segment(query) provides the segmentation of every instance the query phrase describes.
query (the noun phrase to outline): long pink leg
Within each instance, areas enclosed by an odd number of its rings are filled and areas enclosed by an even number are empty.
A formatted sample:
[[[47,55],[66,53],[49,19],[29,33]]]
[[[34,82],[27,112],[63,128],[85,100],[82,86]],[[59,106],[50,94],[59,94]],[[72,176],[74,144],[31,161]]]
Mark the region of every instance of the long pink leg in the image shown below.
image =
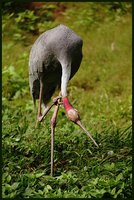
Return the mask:
[[[59,107],[58,101],[56,105],[55,104],[55,109],[50,122],[51,124],[51,176],[53,176],[54,172],[54,138],[56,123],[57,118]]]

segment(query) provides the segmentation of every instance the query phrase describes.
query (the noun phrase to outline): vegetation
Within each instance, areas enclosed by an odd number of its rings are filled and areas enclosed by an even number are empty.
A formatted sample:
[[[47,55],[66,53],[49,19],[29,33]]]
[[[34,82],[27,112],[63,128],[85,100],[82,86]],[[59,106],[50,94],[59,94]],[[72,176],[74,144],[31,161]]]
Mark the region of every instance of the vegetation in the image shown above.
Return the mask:
[[[12,5],[13,1],[7,1],[3,6],[2,26],[3,32],[3,45],[2,49],[3,53],[2,86],[2,149],[3,165],[2,194],[3,198],[19,198],[21,199],[30,197],[37,198],[114,198],[132,198],[132,142],[131,101],[132,97],[131,92],[131,62],[132,58],[131,51],[132,32],[131,11],[131,3],[88,3],[64,3],[66,8],[55,17],[53,15],[57,8],[57,5],[50,3],[45,3],[40,12],[40,14],[29,10],[14,11]],[[50,178],[50,127],[49,123],[52,111],[39,126],[35,129],[35,122],[36,118],[29,90],[28,73],[28,59],[31,46],[40,33],[61,23],[65,24],[74,30],[82,37],[84,42],[83,51],[83,60],[80,68],[74,78],[70,81],[68,89],[70,101],[79,112],[82,120],[85,125],[100,146],[98,150],[94,145],[80,129],[74,124],[68,121],[62,106],[59,113],[55,137],[55,176]]]

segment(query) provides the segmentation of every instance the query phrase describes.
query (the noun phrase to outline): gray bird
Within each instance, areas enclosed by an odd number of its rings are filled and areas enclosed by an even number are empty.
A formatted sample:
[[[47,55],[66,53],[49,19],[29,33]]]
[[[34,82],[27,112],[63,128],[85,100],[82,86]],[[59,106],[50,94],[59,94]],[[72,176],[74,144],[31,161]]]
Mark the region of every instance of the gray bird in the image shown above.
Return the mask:
[[[37,98],[39,100],[37,121],[41,121],[46,114],[42,114],[42,103],[47,111],[47,104],[50,100],[56,88],[59,87],[61,90],[61,95],[60,100],[62,97],[63,104],[67,115],[70,120],[80,126],[92,140],[97,147],[99,146],[92,137],[90,133],[85,129],[80,120],[80,117],[77,111],[70,103],[67,96],[67,86],[69,81],[75,74],[79,68],[82,60],[82,48],[83,42],[81,38],[75,33],[70,29],[64,25],[60,25],[47,31],[40,36],[35,42],[32,48],[30,53],[29,64],[29,78],[31,94],[35,104]],[[58,101],[57,101],[53,115],[51,119],[51,174],[53,177],[54,169],[54,133],[56,125],[57,113],[58,113],[59,105]]]
[[[42,121],[43,114],[42,113],[42,103],[46,109],[47,108],[47,104],[50,100],[56,88],[61,88],[61,93],[63,104],[69,119],[75,122],[79,119],[79,114],[72,106],[69,102],[67,95],[67,86],[70,79],[72,78],[79,68],[82,60],[82,48],[83,42],[81,38],[74,32],[66,26],[61,24],[54,28],[47,31],[40,35],[38,39],[34,43],[30,52],[29,65],[29,77],[30,89],[31,93],[34,103],[36,102],[36,99],[39,99],[38,112],[37,120]]]

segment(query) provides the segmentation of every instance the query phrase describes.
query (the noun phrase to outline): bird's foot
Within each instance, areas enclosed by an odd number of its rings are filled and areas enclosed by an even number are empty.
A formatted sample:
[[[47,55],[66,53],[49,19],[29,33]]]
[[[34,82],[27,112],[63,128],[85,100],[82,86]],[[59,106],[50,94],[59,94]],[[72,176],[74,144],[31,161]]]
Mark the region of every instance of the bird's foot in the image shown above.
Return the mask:
[[[58,102],[60,105],[61,102],[61,98],[63,97],[60,96],[58,96],[54,98],[53,101],[53,102],[56,106]]]

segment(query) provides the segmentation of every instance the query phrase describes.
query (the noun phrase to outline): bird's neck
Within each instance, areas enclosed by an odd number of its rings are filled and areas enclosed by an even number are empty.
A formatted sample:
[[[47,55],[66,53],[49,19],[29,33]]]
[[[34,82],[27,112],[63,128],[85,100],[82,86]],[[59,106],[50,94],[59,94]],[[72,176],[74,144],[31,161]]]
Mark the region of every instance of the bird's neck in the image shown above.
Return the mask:
[[[69,103],[68,97],[63,97],[63,104],[66,111],[67,112],[71,109],[73,109],[72,105]]]

